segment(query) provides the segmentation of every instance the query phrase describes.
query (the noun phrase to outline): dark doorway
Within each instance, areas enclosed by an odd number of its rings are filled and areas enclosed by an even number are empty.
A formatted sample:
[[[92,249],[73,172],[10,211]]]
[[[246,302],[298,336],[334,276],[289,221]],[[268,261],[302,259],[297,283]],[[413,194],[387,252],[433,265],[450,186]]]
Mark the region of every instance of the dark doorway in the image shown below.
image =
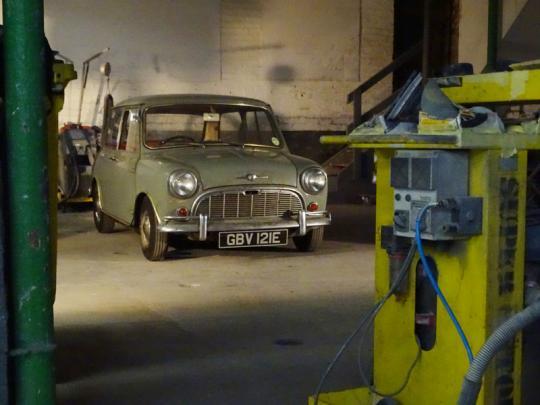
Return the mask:
[[[422,41],[424,34],[426,10],[428,16],[427,20],[428,44],[423,50],[427,50],[427,58],[425,62],[427,76],[432,76],[440,74],[442,68],[457,61],[457,30],[459,19],[459,0],[394,0],[394,59]],[[401,87],[413,71],[423,71],[423,52],[419,52],[416,57],[395,72],[393,78],[394,89]]]

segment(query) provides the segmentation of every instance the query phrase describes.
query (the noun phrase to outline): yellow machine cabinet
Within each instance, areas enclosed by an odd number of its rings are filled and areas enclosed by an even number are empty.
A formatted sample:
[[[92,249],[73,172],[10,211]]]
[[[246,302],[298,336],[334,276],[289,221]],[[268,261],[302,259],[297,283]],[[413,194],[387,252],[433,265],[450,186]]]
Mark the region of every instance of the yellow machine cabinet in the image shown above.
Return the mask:
[[[52,279],[53,302],[55,297],[56,287],[57,224],[57,212],[58,206],[57,202],[58,180],[58,116],[64,105],[64,91],[69,82],[77,78],[77,73],[75,72],[73,64],[61,62],[56,60],[53,64],[51,96],[49,102],[50,103],[47,118],[48,158],[49,194],[50,225],[51,260],[50,267],[52,274],[51,281]]]
[[[392,160],[406,151],[414,153],[425,151],[462,152],[468,159],[468,173],[466,179],[451,170],[449,176],[454,179],[446,183],[450,188],[452,182],[465,182],[470,196],[481,198],[481,228],[479,233],[452,240],[424,240],[423,245],[427,256],[431,257],[438,283],[468,338],[473,354],[478,351],[497,326],[509,317],[522,309],[524,297],[524,260],[527,172],[527,150],[540,149],[540,134],[533,132],[510,128],[503,134],[488,134],[466,129],[443,135],[408,133],[392,135],[362,131],[339,137],[334,136],[324,137],[322,143],[346,143],[352,148],[375,150],[377,183],[375,263],[376,300],[388,293],[390,283],[389,254],[383,245],[384,229],[395,226],[397,194],[391,178]],[[392,393],[402,386],[418,352],[417,337],[421,329],[428,325],[432,333],[424,347],[404,389],[392,398],[400,405],[456,404],[469,363],[464,347],[440,300],[436,300],[434,315],[426,316],[422,309],[425,301],[420,294],[422,267],[417,254],[411,264],[405,292],[389,299],[374,321],[374,363],[373,384],[380,393]],[[540,71],[530,71],[467,76],[453,79],[454,86],[446,93],[453,101],[471,103],[540,100]],[[521,338],[519,334],[511,344],[494,358],[484,378],[477,404],[521,404],[521,371],[522,367]],[[363,387],[341,392],[320,394],[318,404],[376,404],[383,398]]]
[[[483,198],[482,234],[469,239],[447,242],[424,242],[426,253],[435,260],[439,283],[462,326],[475,354],[497,325],[509,315],[521,309],[523,303],[526,166],[526,152],[520,152],[511,158],[514,162],[507,164],[498,150],[469,150],[470,172],[469,185],[470,195]],[[395,398],[403,404],[456,404],[463,378],[468,368],[467,356],[453,325],[441,304],[437,302],[435,343],[432,349],[423,351],[418,363],[412,372],[411,379],[404,391]],[[393,298],[386,304],[375,321],[374,350],[374,383],[381,392],[393,392],[402,384],[418,350],[415,337],[416,298],[415,291],[418,259],[411,266],[407,296],[399,299]],[[484,382],[484,389],[478,404],[520,403],[521,341],[516,339],[513,346],[496,358]],[[390,186],[390,159],[395,152],[391,149],[377,150],[377,192],[376,289],[378,298],[387,292],[389,284],[388,254],[381,246],[381,226],[393,224],[393,191]]]

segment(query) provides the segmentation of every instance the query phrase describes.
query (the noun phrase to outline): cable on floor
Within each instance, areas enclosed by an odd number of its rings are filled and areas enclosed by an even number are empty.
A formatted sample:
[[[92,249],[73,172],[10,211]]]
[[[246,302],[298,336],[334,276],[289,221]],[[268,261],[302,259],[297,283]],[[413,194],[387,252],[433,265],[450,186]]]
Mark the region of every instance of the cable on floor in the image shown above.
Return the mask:
[[[350,345],[353,340],[363,328],[370,318],[376,315],[388,300],[392,296],[399,286],[407,273],[416,252],[416,244],[413,239],[407,255],[397,276],[387,292],[361,319],[357,327],[348,337],[344,342],[329,365],[321,378],[314,394],[314,405],[318,405],[320,393],[327,378],[332,371],[344,352]]]

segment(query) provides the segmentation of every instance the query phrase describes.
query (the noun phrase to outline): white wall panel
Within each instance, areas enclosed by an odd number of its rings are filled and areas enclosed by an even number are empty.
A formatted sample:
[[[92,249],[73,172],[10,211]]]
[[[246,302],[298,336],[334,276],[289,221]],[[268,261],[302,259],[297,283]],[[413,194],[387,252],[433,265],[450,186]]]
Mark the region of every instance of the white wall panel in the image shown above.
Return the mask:
[[[230,94],[259,98],[271,103],[278,114],[285,130],[343,130],[352,117],[352,107],[346,104],[346,94],[359,84],[359,66],[360,0],[265,0],[69,0],[45,0],[46,14],[46,32],[52,47],[74,60],[80,72],[83,59],[110,45],[111,51],[98,61],[92,64],[83,112],[83,122],[101,124],[100,112],[96,113],[96,101],[104,84],[98,72],[99,64],[107,59],[112,65],[111,87],[116,100],[142,94],[186,92]],[[76,120],[80,84],[78,80],[69,86],[61,121]]]

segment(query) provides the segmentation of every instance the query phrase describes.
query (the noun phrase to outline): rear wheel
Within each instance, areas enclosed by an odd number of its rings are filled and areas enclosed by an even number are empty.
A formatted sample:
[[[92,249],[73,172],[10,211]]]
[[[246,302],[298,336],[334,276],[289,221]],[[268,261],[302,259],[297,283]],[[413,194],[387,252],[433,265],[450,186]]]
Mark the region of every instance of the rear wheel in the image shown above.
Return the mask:
[[[293,237],[293,240],[295,245],[299,251],[308,252],[314,251],[318,249],[323,241],[324,231],[324,227],[319,227],[308,231],[306,235]]]
[[[95,183],[92,188],[93,210],[93,217],[95,226],[98,232],[103,233],[109,233],[114,232],[115,220],[103,212],[102,209],[100,197],[97,185]]]
[[[141,248],[144,255],[149,261],[159,261],[164,259],[168,248],[168,234],[158,230],[158,223],[153,206],[148,198],[144,198],[141,207],[139,215],[139,229],[141,244]]]

